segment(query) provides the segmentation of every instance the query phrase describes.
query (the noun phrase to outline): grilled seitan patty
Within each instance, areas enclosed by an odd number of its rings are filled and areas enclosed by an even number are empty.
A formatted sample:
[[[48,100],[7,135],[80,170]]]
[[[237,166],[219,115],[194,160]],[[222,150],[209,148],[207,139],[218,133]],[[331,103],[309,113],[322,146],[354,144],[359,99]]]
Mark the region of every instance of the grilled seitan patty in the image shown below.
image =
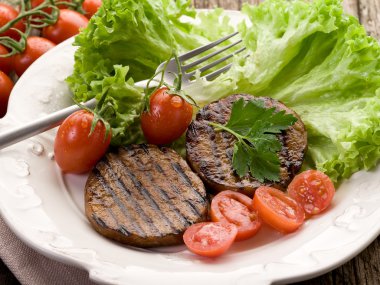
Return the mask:
[[[280,102],[271,98],[265,97],[255,97],[245,94],[236,94],[209,104],[199,111],[195,119],[190,125],[187,132],[186,137],[187,160],[192,168],[201,178],[205,183],[207,187],[215,192],[219,192],[225,190],[232,190],[240,192],[252,197],[256,188],[262,185],[271,186],[284,190],[301,167],[307,147],[307,135],[305,127],[299,116],[293,111]],[[293,115],[298,119],[296,123],[277,137],[282,145],[282,149],[278,154],[281,162],[280,177],[280,181],[275,183],[268,181],[261,183],[251,176],[247,175],[241,178],[235,173],[232,166],[233,146],[235,142],[234,136],[226,132],[215,132],[214,128],[208,124],[210,121],[225,124],[230,118],[232,103],[243,97],[246,100],[263,100],[267,108],[275,107],[277,111],[285,110],[285,112]]]
[[[184,159],[179,156],[176,152],[168,148],[142,144],[119,148],[115,151],[107,153],[97,164],[90,174],[85,187],[85,208],[86,214],[93,227],[104,236],[132,246],[145,247],[172,245],[183,243],[182,237],[183,233],[191,224],[207,220],[208,200],[203,183],[199,178],[190,168]]]

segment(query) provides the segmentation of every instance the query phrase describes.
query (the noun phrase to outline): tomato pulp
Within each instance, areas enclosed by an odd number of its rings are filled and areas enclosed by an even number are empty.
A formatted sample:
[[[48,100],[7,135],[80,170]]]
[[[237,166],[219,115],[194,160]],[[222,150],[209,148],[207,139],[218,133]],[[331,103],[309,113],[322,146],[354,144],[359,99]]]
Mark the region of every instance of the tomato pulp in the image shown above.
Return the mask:
[[[335,188],[333,183],[329,177],[325,174],[317,170],[307,170],[295,176],[295,177],[289,185],[288,190],[289,195],[298,202],[302,206],[304,210],[307,215],[315,215],[320,213],[326,209],[330,204],[334,196],[335,192]]]
[[[255,190],[255,194],[253,200],[253,207],[258,211],[259,215],[263,220],[266,223],[277,230],[283,233],[288,233],[293,232],[299,228],[303,223],[305,218],[305,214],[301,206],[293,199],[280,190],[270,187],[262,186]]]
[[[230,223],[234,224],[237,228],[238,232],[235,240],[244,240],[249,238],[253,236],[257,233],[261,226],[261,220],[258,216],[258,212],[254,209],[252,203],[252,199],[245,195],[231,190],[227,190],[219,193],[212,199],[211,206],[211,217],[212,221],[216,222],[220,222],[226,224]]]
[[[209,222],[204,222],[202,223],[198,223],[191,226],[186,230],[183,236],[184,242],[189,249],[191,251],[199,255],[209,257],[215,257],[220,255],[227,251],[230,247],[234,241],[237,234],[237,230],[236,226],[232,224],[228,224]]]

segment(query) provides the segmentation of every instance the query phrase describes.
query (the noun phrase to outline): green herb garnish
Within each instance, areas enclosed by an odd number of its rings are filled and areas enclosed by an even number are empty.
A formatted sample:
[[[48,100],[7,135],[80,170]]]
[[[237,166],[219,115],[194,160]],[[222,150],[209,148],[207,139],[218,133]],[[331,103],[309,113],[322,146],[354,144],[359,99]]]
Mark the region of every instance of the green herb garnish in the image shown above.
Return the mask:
[[[259,181],[264,183],[264,180],[275,181],[279,181],[280,177],[280,161],[277,152],[280,151],[282,146],[276,135],[285,130],[296,122],[297,118],[290,114],[286,114],[285,111],[278,111],[274,108],[266,108],[263,101],[259,100],[252,100],[245,102],[242,98],[233,103],[231,114],[229,121],[224,125],[212,122],[209,124],[220,130],[226,131],[235,136],[237,140],[234,145],[234,149],[232,161],[233,168],[240,177],[245,176],[248,172]]]

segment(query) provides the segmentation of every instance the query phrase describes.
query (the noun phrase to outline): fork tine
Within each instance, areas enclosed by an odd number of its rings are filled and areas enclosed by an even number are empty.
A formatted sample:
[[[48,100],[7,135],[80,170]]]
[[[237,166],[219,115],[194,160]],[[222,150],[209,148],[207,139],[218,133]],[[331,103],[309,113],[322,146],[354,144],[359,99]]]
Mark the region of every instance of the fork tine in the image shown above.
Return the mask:
[[[247,47],[243,47],[238,50],[228,55],[213,62],[198,69],[189,73],[186,74],[189,76],[193,76],[198,71],[202,73],[203,72],[215,66],[228,59],[233,57],[235,55],[245,50],[246,48]]]
[[[182,69],[185,71],[207,60],[213,57],[218,54],[219,54],[232,47],[242,42],[242,40],[240,40],[236,42],[222,48],[221,49],[211,53],[189,64],[183,66]]]
[[[193,57],[205,51],[210,49],[215,46],[218,45],[223,42],[238,34],[240,32],[235,32],[225,37],[201,47],[197,48],[182,55],[178,57],[180,61],[184,61]]]
[[[208,81],[216,77],[222,73],[230,69],[232,65],[232,63],[229,64],[209,74],[205,76],[206,80],[208,80]]]

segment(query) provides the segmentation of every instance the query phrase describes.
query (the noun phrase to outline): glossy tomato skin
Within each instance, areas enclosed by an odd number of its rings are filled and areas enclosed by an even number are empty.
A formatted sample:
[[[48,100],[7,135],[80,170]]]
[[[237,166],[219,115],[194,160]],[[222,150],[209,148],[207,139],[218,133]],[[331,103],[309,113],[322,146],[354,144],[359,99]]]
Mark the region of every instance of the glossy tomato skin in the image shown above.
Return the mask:
[[[89,136],[94,115],[86,110],[80,110],[67,117],[58,129],[54,144],[54,148],[55,160],[63,172],[76,173],[80,174],[90,171],[100,158],[104,155],[108,148],[111,140],[111,131],[107,137],[105,137],[106,129],[102,121],[98,121],[92,134]]]
[[[306,214],[309,216],[318,214],[324,211],[330,204],[335,194],[335,188],[333,183],[329,177],[325,174],[317,170],[307,170],[295,176],[291,183],[289,184],[288,188],[288,192],[289,196],[296,200],[303,208]]]
[[[8,103],[9,97],[14,85],[13,81],[7,76],[4,72],[0,71],[0,118],[1,118],[6,114],[7,110]]]
[[[85,12],[85,16],[89,19],[96,13],[102,4],[102,0],[84,0],[82,7]]]
[[[192,119],[193,109],[192,105],[179,96],[173,95],[167,93],[168,89],[166,87],[162,87],[155,92],[150,98],[150,112],[144,112],[141,116],[141,126],[145,137],[149,143],[154,144],[161,145],[170,143],[179,138],[186,130]]]
[[[46,0],[32,0],[31,3],[31,7],[34,8],[35,8],[42,4]],[[49,14],[53,13],[52,12],[52,8],[44,8],[43,11]],[[64,5],[63,4],[56,6],[60,9],[64,9],[68,8],[67,5]],[[36,15],[32,17],[35,18],[43,18],[43,16],[37,15]],[[69,0],[65,0],[65,2],[72,2]]]
[[[83,15],[75,11],[67,9],[60,9],[60,13],[57,22],[53,25],[48,26],[43,28],[42,33],[43,37],[44,37],[57,44],[58,44],[69,38],[78,34],[81,28],[85,28],[88,23],[88,19]]]
[[[261,220],[258,215],[258,213],[253,207],[252,203],[252,199],[245,195],[237,192],[229,190],[226,190],[219,193],[212,199],[211,206],[211,219],[213,222],[230,223],[234,224],[237,228],[238,232],[236,237],[236,241],[244,240],[249,238],[255,235],[261,227]]]
[[[255,192],[253,200],[253,208],[257,210],[260,216],[266,224],[283,233],[290,233],[296,231],[303,223],[305,218],[305,214],[302,207],[293,199],[283,192],[275,188],[264,186],[260,186]]]
[[[10,21],[14,19],[18,16],[18,13],[16,9],[9,5],[4,3],[0,3],[0,27],[4,26],[6,24]],[[8,29],[8,30],[1,34],[0,35],[1,36],[8,36],[18,41],[21,37],[19,33],[14,30],[10,29]],[[20,20],[12,27],[24,32],[25,32],[25,27],[24,23]]]
[[[56,46],[53,42],[41,37],[32,36],[27,39],[26,49],[21,53],[14,56],[12,60],[12,64],[16,74],[20,77],[28,67],[37,59],[42,55],[52,48]]]
[[[186,230],[183,236],[184,242],[189,249],[191,251],[199,255],[207,257],[216,257],[226,252],[230,247],[234,241],[237,234],[237,229],[235,225],[231,224],[227,224],[211,222],[205,222],[201,223],[198,223],[191,226]]]
[[[7,74],[9,74],[12,69],[12,57],[0,57],[0,70]],[[5,47],[2,45],[0,45],[0,55],[4,55],[9,53],[9,52],[6,47]]]

